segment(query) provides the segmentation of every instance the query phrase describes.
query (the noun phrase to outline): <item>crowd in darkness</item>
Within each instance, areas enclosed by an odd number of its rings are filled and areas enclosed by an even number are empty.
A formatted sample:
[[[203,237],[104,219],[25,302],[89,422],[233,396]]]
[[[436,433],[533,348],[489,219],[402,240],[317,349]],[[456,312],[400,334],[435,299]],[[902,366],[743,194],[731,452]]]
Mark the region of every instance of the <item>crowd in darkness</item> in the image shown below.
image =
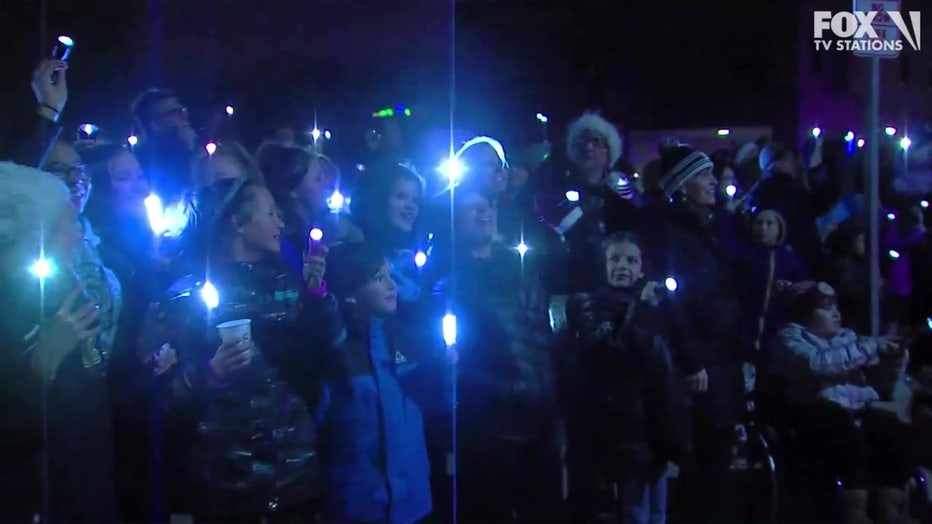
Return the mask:
[[[23,111],[0,164],[1,417],[0,491],[6,495],[0,518],[4,522],[382,522],[721,522],[772,521],[906,522],[919,511],[910,488],[932,462],[925,443],[932,432],[932,363],[928,347],[932,313],[926,198],[894,191],[895,147],[881,151],[882,282],[870,279],[862,155],[839,137],[815,133],[792,145],[761,139],[707,152],[669,136],[658,143],[656,160],[637,167],[624,154],[622,135],[606,116],[586,110],[562,130],[546,129],[526,144],[481,135],[459,143],[441,170],[417,164],[402,111],[376,113],[360,142],[365,155],[345,163],[325,155],[328,138],[316,129],[309,139],[286,125],[270,131],[257,148],[197,132],[179,95],[167,88],[141,92],[130,109],[136,132],[114,141],[84,128],[73,141],[59,123],[68,99],[67,62],[53,59],[40,62],[31,81],[37,104]],[[871,286],[882,295],[882,334],[871,334]]]

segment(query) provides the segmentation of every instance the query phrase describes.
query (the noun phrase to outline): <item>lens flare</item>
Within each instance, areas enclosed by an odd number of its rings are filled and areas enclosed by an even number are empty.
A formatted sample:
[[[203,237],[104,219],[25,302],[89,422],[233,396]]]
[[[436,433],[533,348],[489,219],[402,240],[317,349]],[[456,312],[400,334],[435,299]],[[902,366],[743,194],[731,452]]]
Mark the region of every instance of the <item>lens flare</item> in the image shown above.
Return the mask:
[[[41,280],[42,280],[52,275],[53,269],[51,262],[43,257],[41,257],[33,263],[29,268],[30,273]]]
[[[524,257],[529,250],[529,247],[522,241],[515,248],[521,257],[524,258]]]
[[[462,162],[456,156],[446,159],[438,168],[438,171],[446,177],[451,184],[456,184],[460,180],[466,169]]]
[[[200,291],[200,297],[209,310],[217,308],[220,303],[220,297],[217,289],[210,281],[206,281],[203,285]]]
[[[345,199],[343,195],[338,191],[340,190],[335,190],[327,200],[327,204],[329,209],[333,212],[337,212],[343,209],[345,203]]]
[[[442,331],[445,344],[449,347],[455,345],[457,340],[457,321],[456,316],[451,313],[448,313],[442,317]]]

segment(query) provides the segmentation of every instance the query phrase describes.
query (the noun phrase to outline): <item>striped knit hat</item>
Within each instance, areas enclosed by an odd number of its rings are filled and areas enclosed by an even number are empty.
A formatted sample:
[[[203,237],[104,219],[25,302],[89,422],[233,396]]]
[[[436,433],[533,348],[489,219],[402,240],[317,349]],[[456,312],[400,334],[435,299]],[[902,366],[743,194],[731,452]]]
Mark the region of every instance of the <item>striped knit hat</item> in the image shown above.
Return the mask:
[[[706,154],[693,148],[689,145],[680,143],[676,145],[669,145],[661,150],[661,164],[663,175],[660,181],[660,186],[670,198],[692,178],[704,170],[713,168],[713,162]]]

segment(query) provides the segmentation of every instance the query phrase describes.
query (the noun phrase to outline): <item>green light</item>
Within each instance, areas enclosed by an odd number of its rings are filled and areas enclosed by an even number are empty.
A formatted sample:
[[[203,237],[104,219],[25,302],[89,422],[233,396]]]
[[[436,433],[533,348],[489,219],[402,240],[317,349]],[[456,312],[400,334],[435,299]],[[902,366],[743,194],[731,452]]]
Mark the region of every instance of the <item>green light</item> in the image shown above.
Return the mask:
[[[406,117],[410,117],[412,113],[410,109],[405,107],[404,114]]]

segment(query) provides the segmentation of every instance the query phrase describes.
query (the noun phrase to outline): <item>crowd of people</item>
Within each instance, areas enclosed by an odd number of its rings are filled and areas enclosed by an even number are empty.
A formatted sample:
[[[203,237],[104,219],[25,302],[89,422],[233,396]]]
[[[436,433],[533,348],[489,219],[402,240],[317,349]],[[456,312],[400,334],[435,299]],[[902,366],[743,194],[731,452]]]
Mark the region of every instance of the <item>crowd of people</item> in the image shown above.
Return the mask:
[[[748,520],[749,478],[771,475],[772,487],[793,483],[773,468],[791,460],[820,473],[808,476],[822,506],[845,522],[907,522],[908,481],[932,461],[921,443],[929,434],[929,369],[922,348],[932,310],[924,218],[928,202],[883,187],[883,282],[871,282],[859,157],[829,137],[807,137],[799,149],[764,139],[707,153],[671,137],[659,144],[657,160],[636,167],[626,158],[619,129],[598,113],[585,112],[562,133],[565,154],[554,154],[547,136],[508,155],[501,141],[483,135],[467,141],[438,172],[412,164],[398,118],[380,116],[366,133],[367,157],[347,170],[324,154],[316,136],[304,144],[286,127],[267,137],[255,153],[231,139],[216,143],[196,132],[177,93],[164,89],[146,90],[131,107],[136,131],[131,140],[67,139],[58,123],[68,97],[66,61],[40,62],[32,81],[37,105],[0,167],[0,261],[3,265],[2,465],[3,522],[166,522],[182,514],[196,522],[621,522],[632,524],[683,522],[735,522]],[[880,337],[871,335],[871,286],[881,286],[884,317]]]

